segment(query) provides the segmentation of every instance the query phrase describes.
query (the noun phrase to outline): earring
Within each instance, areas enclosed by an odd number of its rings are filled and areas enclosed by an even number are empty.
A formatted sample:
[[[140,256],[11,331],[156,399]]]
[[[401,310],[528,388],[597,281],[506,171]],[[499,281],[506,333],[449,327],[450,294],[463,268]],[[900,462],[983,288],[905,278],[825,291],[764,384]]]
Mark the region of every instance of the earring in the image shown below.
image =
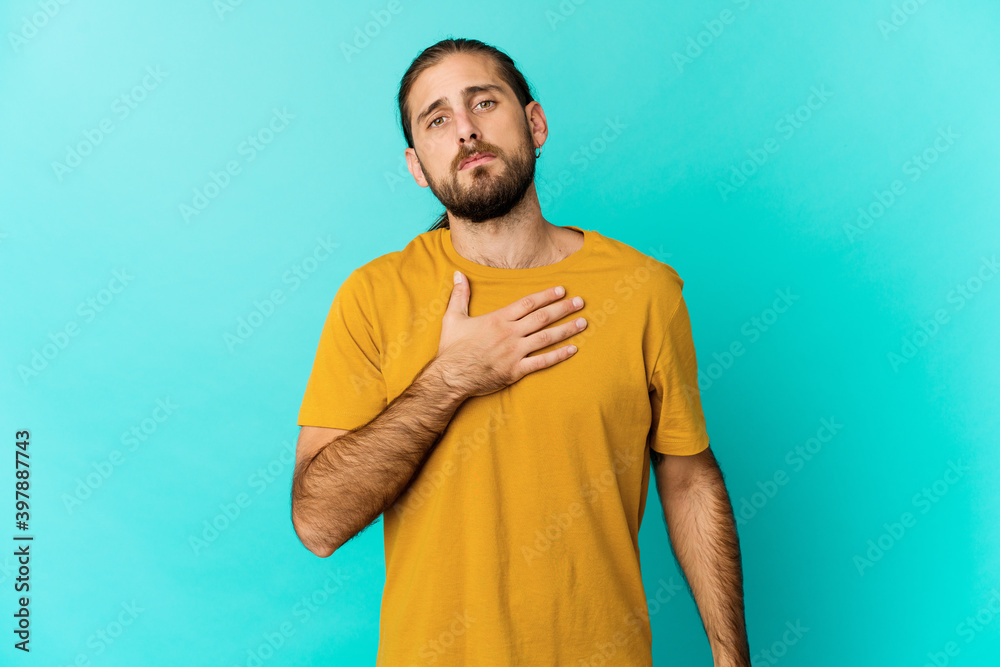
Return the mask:
[[[541,147],[538,147],[537,146],[535,155],[536,159],[540,157],[541,149]]]

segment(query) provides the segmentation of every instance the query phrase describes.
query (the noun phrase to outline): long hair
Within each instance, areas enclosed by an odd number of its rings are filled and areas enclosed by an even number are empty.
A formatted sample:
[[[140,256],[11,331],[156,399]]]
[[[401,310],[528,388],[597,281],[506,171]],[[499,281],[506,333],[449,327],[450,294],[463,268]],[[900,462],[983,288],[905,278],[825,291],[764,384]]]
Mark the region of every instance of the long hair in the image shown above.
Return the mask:
[[[499,49],[475,39],[449,38],[440,41],[422,51],[411,63],[401,80],[397,100],[403,134],[409,148],[414,148],[413,138],[410,118],[409,95],[416,80],[423,71],[438,64],[448,56],[457,53],[483,54],[493,59],[500,77],[514,92],[523,108],[534,100],[530,86],[511,58]],[[446,209],[428,231],[443,228],[449,228],[448,214]]]

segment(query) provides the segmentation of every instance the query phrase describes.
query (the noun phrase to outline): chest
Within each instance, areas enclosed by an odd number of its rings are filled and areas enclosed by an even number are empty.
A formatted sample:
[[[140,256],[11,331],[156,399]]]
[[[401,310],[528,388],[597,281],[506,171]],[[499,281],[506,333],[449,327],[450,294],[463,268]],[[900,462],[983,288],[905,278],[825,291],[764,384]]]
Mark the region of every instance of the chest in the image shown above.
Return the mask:
[[[553,402],[579,410],[623,414],[640,419],[648,418],[648,387],[646,370],[650,361],[643,357],[643,338],[648,316],[648,306],[639,295],[615,289],[614,284],[592,284],[576,286],[568,280],[566,300],[580,294],[585,300],[584,307],[550,324],[546,328],[584,317],[588,327],[574,335],[533,352],[531,356],[551,351],[572,343],[579,348],[574,355],[549,367],[530,373],[506,389],[509,399],[541,407]],[[381,367],[387,390],[387,401],[392,401],[410,385],[424,366],[436,356],[440,341],[442,321],[451,293],[448,284],[439,289],[408,286],[387,287],[380,304],[378,336]],[[521,296],[544,289],[549,284],[508,286],[501,287],[475,283],[469,306],[470,317],[475,317],[507,306]]]

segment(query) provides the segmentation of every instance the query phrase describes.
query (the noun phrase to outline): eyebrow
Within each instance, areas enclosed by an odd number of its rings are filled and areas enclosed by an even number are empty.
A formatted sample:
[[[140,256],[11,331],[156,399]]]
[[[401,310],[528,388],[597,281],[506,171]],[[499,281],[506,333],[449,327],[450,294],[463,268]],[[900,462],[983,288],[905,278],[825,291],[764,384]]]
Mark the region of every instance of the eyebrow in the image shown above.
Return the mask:
[[[472,85],[467,87],[461,91],[461,97],[466,98],[477,93],[490,91],[499,93],[503,93],[503,88],[495,84],[482,84],[478,85]],[[423,120],[438,108],[446,104],[446,98],[442,97],[433,102],[422,112],[418,116],[416,120],[418,125],[422,125]]]

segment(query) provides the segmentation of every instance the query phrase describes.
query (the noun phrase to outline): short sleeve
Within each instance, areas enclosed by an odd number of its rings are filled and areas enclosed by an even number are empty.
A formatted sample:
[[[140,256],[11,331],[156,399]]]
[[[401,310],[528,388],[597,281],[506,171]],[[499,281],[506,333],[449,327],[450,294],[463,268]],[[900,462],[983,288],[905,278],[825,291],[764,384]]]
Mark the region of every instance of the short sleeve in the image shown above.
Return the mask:
[[[380,356],[374,332],[369,286],[360,270],[355,270],[348,276],[336,293],[323,328],[311,372],[298,416],[298,424],[351,430],[364,425],[384,410],[387,404],[385,383],[380,368]]]
[[[700,452],[710,446],[697,381],[697,364],[688,311],[683,297],[679,295],[679,300],[662,333],[662,343],[653,370],[649,389],[652,412],[652,422],[649,438],[649,447],[658,453],[681,455],[692,455]]]

